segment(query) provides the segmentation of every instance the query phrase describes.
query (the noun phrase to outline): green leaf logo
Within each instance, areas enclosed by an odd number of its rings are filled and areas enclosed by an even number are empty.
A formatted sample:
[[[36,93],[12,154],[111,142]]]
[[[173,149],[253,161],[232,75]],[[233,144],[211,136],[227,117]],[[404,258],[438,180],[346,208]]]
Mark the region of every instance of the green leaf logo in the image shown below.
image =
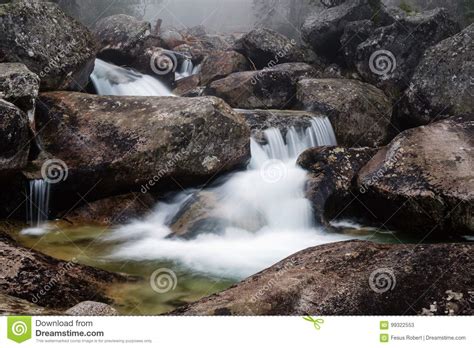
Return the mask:
[[[321,325],[324,324],[324,320],[320,318],[315,319],[310,316],[303,317],[304,320],[311,322],[316,330],[320,330],[321,329]]]
[[[15,342],[20,343],[24,342],[32,338],[32,321],[31,317],[23,316],[16,316],[14,317],[8,317],[8,325],[7,338]]]

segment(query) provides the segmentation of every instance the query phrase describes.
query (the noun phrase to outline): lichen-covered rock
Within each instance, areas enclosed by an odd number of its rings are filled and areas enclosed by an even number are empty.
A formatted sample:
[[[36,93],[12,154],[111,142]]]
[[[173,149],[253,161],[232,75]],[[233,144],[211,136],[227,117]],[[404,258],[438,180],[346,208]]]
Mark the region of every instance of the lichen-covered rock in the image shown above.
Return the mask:
[[[425,53],[421,62],[416,69],[409,88],[406,93],[405,107],[398,121],[404,128],[414,127],[432,122],[438,117],[445,115],[455,115],[474,112],[474,23],[456,35],[451,37],[428,49]]]
[[[79,303],[73,307],[64,312],[65,315],[78,316],[116,316],[120,314],[114,308],[107,304],[98,302],[90,301],[85,301],[80,303]]]
[[[250,109],[265,109],[269,108],[282,109],[289,109],[293,104],[296,91],[296,84],[299,79],[310,77],[318,77],[322,73],[312,66],[305,63],[284,63],[271,68],[257,71],[251,71],[234,73],[223,79],[212,82],[206,92],[208,95],[214,95],[223,99],[230,105],[235,108]]]
[[[439,304],[432,315],[474,315],[473,307],[469,302],[474,284],[472,275],[474,244],[441,244],[425,245],[403,244],[382,245],[364,241],[348,241],[318,246],[301,251],[224,291],[177,309],[170,315],[288,315],[301,316],[310,313],[316,315],[412,315],[423,314],[434,303]],[[453,272],[453,264],[458,266]]]
[[[357,51],[357,47],[362,43],[368,39],[375,29],[376,27],[373,21],[369,20],[362,20],[349,23],[344,29],[343,34],[341,38],[341,46],[342,50],[347,66],[351,68],[355,68],[355,64]]]
[[[42,131],[41,135],[42,147],[50,156],[65,161],[68,168],[68,180],[55,185],[56,197],[63,191],[67,197],[67,192],[82,192],[94,186],[91,199],[96,195],[107,197],[111,194],[142,190],[143,185],[150,187],[146,190],[165,188],[170,184],[171,177],[182,185],[200,183],[220,173],[245,165],[250,155],[249,130],[243,119],[220,99],[211,97],[193,98],[161,97],[122,97],[100,96],[77,93],[55,92],[41,94],[37,122]]]
[[[298,164],[309,172],[306,187],[306,197],[311,201],[316,221],[321,224],[329,224],[331,220],[336,217],[342,219],[347,216],[360,216],[357,212],[359,207],[351,192],[354,188],[353,182],[359,171],[378,151],[378,149],[370,148],[319,147],[310,149],[302,153],[298,159]]]
[[[380,0],[353,0],[340,3],[335,6],[324,9],[308,17],[302,28],[303,39],[313,48],[317,55],[332,60],[340,53],[340,40],[345,28],[348,23],[356,21],[372,19],[376,13],[380,10]]]
[[[22,1],[0,5],[0,51],[0,62],[20,62],[24,64],[41,78],[41,91],[54,90],[63,90],[67,89],[80,90],[88,84],[89,77],[94,67],[94,61],[97,49],[97,43],[88,29],[78,22],[64,14],[55,4],[47,2],[36,2]]]
[[[326,115],[330,118],[339,144],[346,147],[359,147],[363,146],[376,147],[387,144],[395,130],[391,127],[392,106],[385,94],[376,87],[359,81],[346,79],[305,79],[298,82],[297,87],[297,99],[299,107]]]
[[[20,246],[12,239],[4,233],[0,231],[0,293],[20,298],[40,306],[57,309],[66,309],[82,301],[91,300],[107,303],[111,302],[105,293],[105,286],[114,282],[124,282],[128,280],[123,276],[94,268],[80,265],[74,262],[61,261],[32,250]]]
[[[408,130],[400,134],[385,148],[381,150],[360,172],[358,178],[358,186],[367,193],[359,197],[377,218],[388,226],[392,226],[399,229],[433,235],[439,234],[460,235],[474,232],[474,181],[473,177],[474,159],[474,119],[472,115],[451,119]]]
[[[1,99],[0,100],[0,178],[2,177],[19,171],[25,167],[27,163],[30,148],[29,143],[29,133],[27,116],[19,109],[14,105]]]
[[[0,63],[0,99],[3,99],[12,103],[19,107],[24,112],[29,112],[31,117],[33,117],[35,102],[39,92],[40,79],[36,74],[32,72],[22,63]]]
[[[426,49],[459,31],[459,26],[444,9],[437,9],[431,11],[410,15],[397,21],[390,25],[376,29],[370,37],[357,48],[356,66],[361,76],[367,81],[381,88],[390,96],[398,100],[401,91],[407,88],[410,80]]]
[[[210,54],[203,60],[200,73],[202,85],[207,85],[216,80],[224,78],[233,73],[250,70],[250,66],[246,58],[242,55],[234,51],[218,51]]]
[[[285,36],[273,30],[265,28],[257,28],[244,35],[241,39],[236,42],[234,48],[239,52],[245,55],[254,64],[257,69],[263,69],[279,64],[293,62],[315,63],[317,59],[315,54],[309,50],[301,48],[295,40],[291,40]]]

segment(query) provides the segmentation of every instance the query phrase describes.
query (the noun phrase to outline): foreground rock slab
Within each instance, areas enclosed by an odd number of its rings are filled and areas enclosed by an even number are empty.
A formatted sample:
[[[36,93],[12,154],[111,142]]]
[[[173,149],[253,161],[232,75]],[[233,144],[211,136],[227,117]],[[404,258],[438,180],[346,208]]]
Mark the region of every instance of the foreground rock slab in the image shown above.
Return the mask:
[[[97,45],[92,35],[87,28],[62,12],[55,4],[47,2],[40,2],[21,1],[0,5],[0,51],[0,62],[20,62],[24,64],[41,78],[41,91],[67,89],[80,90],[86,86],[93,68]]]
[[[421,236],[439,234],[448,235],[460,235],[474,232],[474,217],[473,213],[474,193],[474,180],[473,176],[474,160],[474,116],[458,117],[405,131],[395,138],[390,144],[375,155],[358,174],[358,187],[367,193],[359,197],[364,203],[382,222],[400,229],[421,233]]]
[[[361,241],[348,241],[310,248],[295,254],[267,269],[241,282],[229,289],[178,309],[170,314],[175,315],[296,315],[300,316],[309,314],[316,315],[414,315],[428,312],[435,315],[458,314],[472,315],[473,311],[469,300],[474,284],[472,275],[474,244],[398,245],[383,245]]]
[[[10,102],[18,106],[23,111],[33,113],[34,109],[35,101],[38,95],[39,91],[40,80],[38,76],[32,72],[22,63],[0,63],[0,98]]]
[[[105,295],[105,286],[115,282],[126,282],[126,278],[120,275],[71,262],[61,261],[32,250],[19,246],[16,242],[3,232],[0,231],[0,293],[20,298],[40,306],[56,309],[67,309],[83,301],[90,300],[109,303],[110,299]]]

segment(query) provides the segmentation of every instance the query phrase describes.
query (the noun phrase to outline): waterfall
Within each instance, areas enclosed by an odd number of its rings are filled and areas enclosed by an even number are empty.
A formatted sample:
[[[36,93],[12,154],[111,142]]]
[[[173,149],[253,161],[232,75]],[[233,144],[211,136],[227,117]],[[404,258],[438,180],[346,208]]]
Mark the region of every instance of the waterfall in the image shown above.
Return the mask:
[[[171,96],[173,95],[169,89],[161,82],[151,76],[143,74],[131,69],[127,69],[96,59],[94,71],[91,76],[91,79],[96,90],[99,95],[132,96]]]
[[[50,188],[50,184],[44,180],[40,179],[30,180],[28,184],[28,188],[27,215],[27,222],[32,228],[25,232],[32,234],[34,230],[38,229],[42,224],[48,220],[49,208]]]
[[[181,64],[178,70],[176,71],[175,76],[176,74],[175,79],[178,80],[193,75],[198,72],[195,68],[193,64],[191,59],[184,59]],[[195,67],[198,68],[199,66]]]
[[[247,170],[229,175],[220,185],[206,189],[205,191],[191,190],[178,194],[169,201],[159,203],[154,212],[148,218],[116,229],[106,239],[118,244],[108,257],[115,260],[149,261],[156,260],[170,260],[197,271],[225,277],[241,278],[255,273],[293,253],[311,246],[344,239],[344,237],[327,233],[313,222],[311,204],[305,197],[306,172],[296,165],[298,154],[310,147],[336,144],[335,136],[330,122],[327,118],[313,118],[310,127],[301,132],[292,127],[288,130],[285,138],[278,129],[269,129],[264,132],[266,144],[262,145],[251,139],[251,160]],[[216,198],[216,203],[211,207],[206,206],[208,216],[212,217],[211,221],[199,225],[191,238],[170,238],[172,231],[170,225],[189,202],[199,192],[209,194]]]

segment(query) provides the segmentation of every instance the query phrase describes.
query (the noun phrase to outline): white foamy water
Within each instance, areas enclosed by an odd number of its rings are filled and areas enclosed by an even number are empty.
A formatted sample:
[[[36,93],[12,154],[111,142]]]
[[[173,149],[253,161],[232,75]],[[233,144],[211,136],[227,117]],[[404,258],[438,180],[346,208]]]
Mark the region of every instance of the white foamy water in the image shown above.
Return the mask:
[[[126,96],[174,96],[167,86],[158,80],[151,76],[142,74],[132,69],[127,69],[96,59],[94,71],[91,76],[91,79],[98,94],[101,95]]]
[[[204,224],[193,239],[168,238],[172,232],[169,223],[196,190],[178,194],[168,203],[159,203],[153,214],[146,219],[114,230],[106,239],[121,242],[109,257],[113,259],[138,261],[153,260],[171,260],[193,270],[231,278],[241,278],[255,273],[296,252],[308,247],[344,239],[338,235],[328,233],[314,224],[310,202],[304,197],[304,188],[306,181],[306,172],[296,165],[297,156],[306,148],[325,145],[336,145],[336,140],[328,118],[315,118],[309,128],[303,132],[298,132],[293,128],[288,131],[285,140],[278,129],[270,129],[264,132],[268,144],[261,146],[255,140],[251,141],[252,158],[247,170],[230,175],[222,185],[206,190],[217,197],[217,204],[211,209],[208,213],[222,223],[218,232]]]
[[[50,184],[44,180],[40,179],[37,179],[28,181],[28,198],[26,206],[27,208],[27,221],[30,227],[30,228],[25,229],[20,233],[27,235],[41,235],[47,232],[47,228],[45,228],[45,224],[48,219],[50,198]]]

